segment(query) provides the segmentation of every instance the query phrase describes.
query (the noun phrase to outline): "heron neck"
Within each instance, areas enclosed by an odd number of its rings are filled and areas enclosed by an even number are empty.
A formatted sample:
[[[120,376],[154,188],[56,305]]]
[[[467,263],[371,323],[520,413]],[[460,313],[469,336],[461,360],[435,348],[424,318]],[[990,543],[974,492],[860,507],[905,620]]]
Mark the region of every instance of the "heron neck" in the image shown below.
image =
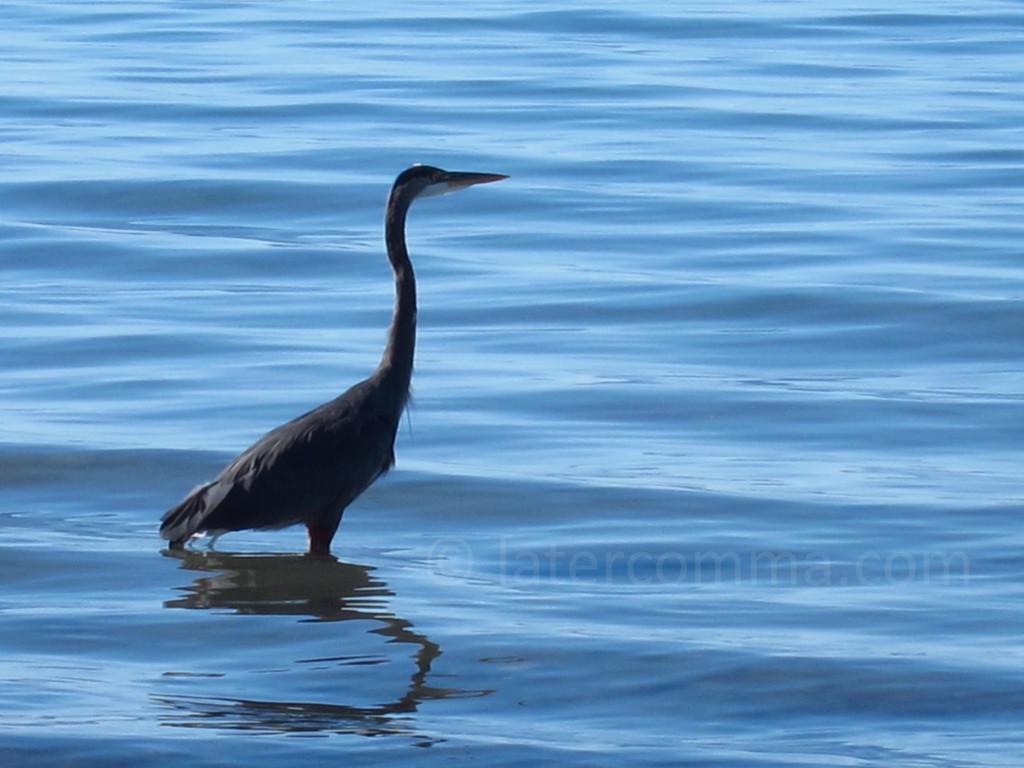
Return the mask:
[[[403,392],[407,390],[411,378],[414,357],[417,307],[415,276],[405,243],[405,211],[389,205],[385,228],[385,238],[388,257],[395,275],[396,301],[387,343],[380,366],[384,374],[395,378]]]

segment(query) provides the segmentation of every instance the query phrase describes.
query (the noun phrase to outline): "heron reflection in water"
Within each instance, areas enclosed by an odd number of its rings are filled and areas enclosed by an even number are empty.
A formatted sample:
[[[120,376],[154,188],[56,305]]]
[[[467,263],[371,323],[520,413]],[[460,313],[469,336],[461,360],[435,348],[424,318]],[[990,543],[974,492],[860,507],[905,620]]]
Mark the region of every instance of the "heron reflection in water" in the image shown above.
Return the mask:
[[[335,399],[267,433],[225,467],[215,479],[197,487],[162,517],[160,534],[178,550],[193,536],[208,533],[217,536],[230,531],[280,528],[304,523],[308,532],[308,555],[327,555],[345,508],[395,463],[394,444],[399,420],[407,402],[414,357],[416,316],[416,282],[405,240],[405,223],[409,206],[418,198],[442,194],[507,178],[500,174],[448,171],[420,164],[403,171],[395,181],[388,198],[385,216],[385,242],[396,285],[396,302],[382,361],[371,375]]]
[[[289,732],[350,731],[371,735],[409,732],[408,725],[394,717],[415,712],[423,701],[488,695],[491,691],[434,687],[425,683],[433,662],[442,653],[439,645],[387,609],[386,600],[394,594],[367,566],[340,562],[331,557],[311,558],[301,555],[245,555],[173,550],[167,556],[181,559],[183,569],[201,574],[181,590],[183,596],[164,602],[167,608],[228,610],[245,615],[296,616],[319,622],[371,622],[369,634],[386,638],[386,647],[396,643],[413,648],[412,667],[405,686],[389,699],[374,704],[241,698],[221,694],[226,683],[220,674],[205,674],[193,668],[164,674],[169,681],[201,689],[197,694],[165,693],[152,697],[171,712],[163,719],[167,724],[188,727]],[[325,671],[317,673],[316,697],[322,697],[326,675],[337,669],[338,697],[366,695],[356,681],[346,679],[346,671],[361,663],[349,653],[292,661],[295,666],[273,671],[286,674],[314,662]],[[383,673],[395,667],[378,659],[366,661],[386,679],[393,681],[393,675]],[[257,645],[238,658],[260,657]],[[289,690],[295,693],[296,680],[289,674]],[[281,654],[279,648],[272,653],[276,660]],[[383,680],[374,690],[386,688]],[[190,666],[197,661],[189,655]]]

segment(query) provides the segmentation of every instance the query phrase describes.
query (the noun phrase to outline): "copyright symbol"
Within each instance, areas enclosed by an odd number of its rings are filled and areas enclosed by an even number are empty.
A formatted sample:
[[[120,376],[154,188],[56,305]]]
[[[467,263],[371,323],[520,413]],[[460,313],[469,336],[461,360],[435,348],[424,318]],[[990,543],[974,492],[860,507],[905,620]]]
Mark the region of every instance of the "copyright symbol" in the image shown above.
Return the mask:
[[[455,537],[447,537],[436,540],[430,550],[428,557],[432,573],[437,576],[458,578],[470,576],[473,569],[473,557],[472,550],[468,542],[463,539]]]

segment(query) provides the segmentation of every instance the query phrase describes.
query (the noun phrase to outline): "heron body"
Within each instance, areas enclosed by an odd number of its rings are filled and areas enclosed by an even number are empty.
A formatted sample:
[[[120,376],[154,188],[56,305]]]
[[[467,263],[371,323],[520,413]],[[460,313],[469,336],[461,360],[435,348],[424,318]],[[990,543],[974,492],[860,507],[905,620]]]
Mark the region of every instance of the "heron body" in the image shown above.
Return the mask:
[[[253,529],[274,529],[304,523],[309,534],[308,553],[326,555],[346,507],[395,463],[394,444],[400,418],[407,401],[414,360],[416,315],[416,281],[405,243],[405,217],[413,200],[507,178],[498,174],[451,172],[418,164],[399,174],[389,195],[385,217],[385,244],[396,282],[396,301],[387,344],[376,371],[338,397],[270,431],[225,467],[216,478],[193,489],[185,499],[162,516],[160,535],[178,548],[195,535]]]

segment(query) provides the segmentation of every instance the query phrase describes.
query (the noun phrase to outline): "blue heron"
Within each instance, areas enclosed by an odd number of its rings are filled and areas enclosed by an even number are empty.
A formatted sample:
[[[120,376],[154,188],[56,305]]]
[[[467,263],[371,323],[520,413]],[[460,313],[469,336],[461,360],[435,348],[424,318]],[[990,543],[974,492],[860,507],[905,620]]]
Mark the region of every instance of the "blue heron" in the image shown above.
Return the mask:
[[[162,516],[160,534],[174,548],[180,548],[193,536],[206,533],[216,536],[230,531],[281,528],[303,523],[308,531],[308,555],[329,555],[331,543],[346,507],[395,463],[394,444],[398,425],[408,397],[413,366],[416,328],[416,282],[405,240],[405,220],[412,201],[506,178],[500,174],[449,171],[418,164],[400,173],[391,189],[385,213],[385,244],[396,282],[396,306],[380,364],[372,374],[336,398],[268,432],[226,466],[214,480],[200,485]]]

